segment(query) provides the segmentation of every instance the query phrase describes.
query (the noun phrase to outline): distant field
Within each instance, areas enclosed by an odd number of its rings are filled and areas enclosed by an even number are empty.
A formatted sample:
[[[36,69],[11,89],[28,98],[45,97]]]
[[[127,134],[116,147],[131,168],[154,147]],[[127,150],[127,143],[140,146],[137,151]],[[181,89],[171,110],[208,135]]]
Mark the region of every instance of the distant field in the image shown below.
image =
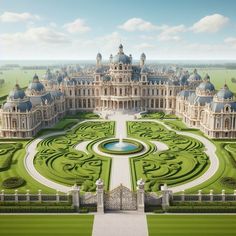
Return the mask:
[[[149,236],[200,236],[198,235],[205,236],[234,236],[236,231],[236,215],[148,215],[147,217]]]
[[[32,215],[2,215],[0,218],[0,223],[1,227],[0,236],[14,236],[19,235],[30,236],[34,235],[35,236],[52,236],[56,235],[71,236],[91,236],[92,234],[93,218],[95,218],[91,215],[69,216],[70,215]]]
[[[207,72],[208,73],[211,79],[211,82],[216,86],[214,87],[218,90],[222,88],[226,79],[226,82],[232,92],[236,93],[236,83],[232,83],[231,80],[231,78],[235,78],[236,80],[236,70],[229,69],[205,68],[200,68],[196,70],[198,71],[198,73],[204,78]],[[192,70],[188,70],[191,72],[192,72]]]
[[[5,84],[1,87],[0,88],[0,97],[8,94],[11,89],[13,88],[17,81],[21,87],[26,87],[32,79],[35,73],[40,77],[47,71],[43,70],[23,70],[19,68],[19,69],[4,70],[0,70],[0,79],[4,79],[5,80]]]

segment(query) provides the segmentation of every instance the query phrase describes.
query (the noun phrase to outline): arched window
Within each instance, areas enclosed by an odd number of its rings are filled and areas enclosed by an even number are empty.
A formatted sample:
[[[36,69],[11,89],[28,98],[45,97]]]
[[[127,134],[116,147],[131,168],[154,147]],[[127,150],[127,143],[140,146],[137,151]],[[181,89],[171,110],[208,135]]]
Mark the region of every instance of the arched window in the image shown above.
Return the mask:
[[[119,64],[119,70],[122,70],[122,64]]]
[[[137,89],[136,87],[134,93],[135,91],[135,95],[137,95]]]
[[[122,95],[122,88],[120,88],[120,95]]]
[[[230,128],[230,120],[231,119],[227,118],[225,120],[225,129],[229,130]]]

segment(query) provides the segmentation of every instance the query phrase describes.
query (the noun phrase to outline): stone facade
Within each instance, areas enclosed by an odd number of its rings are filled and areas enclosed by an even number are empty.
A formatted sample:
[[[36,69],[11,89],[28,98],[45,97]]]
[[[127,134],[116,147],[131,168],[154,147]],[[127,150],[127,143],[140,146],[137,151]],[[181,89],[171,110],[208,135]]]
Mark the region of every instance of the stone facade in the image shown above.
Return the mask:
[[[110,56],[108,64],[102,65],[102,55],[98,53],[96,59],[96,68],[91,71],[77,71],[70,68],[63,68],[61,72],[53,73],[49,70],[41,81],[36,74],[31,82],[25,92],[17,85],[10,93],[6,102],[0,110],[0,117],[1,123],[0,132],[0,136],[4,137],[27,138],[33,137],[37,132],[43,128],[52,126],[68,113],[74,114],[79,111],[96,111],[98,112],[106,110],[130,110],[138,112],[155,111],[161,111],[178,115],[188,126],[200,128],[206,134],[210,137],[219,138],[236,138],[236,102],[233,94],[226,85],[217,93],[212,85],[208,75],[203,81],[196,71],[191,75],[183,71],[178,72],[172,69],[154,70],[146,66],[146,57],[144,53],[141,54],[139,65],[133,64],[131,55],[126,55],[123,50],[123,46],[121,44],[118,49],[118,54]]]

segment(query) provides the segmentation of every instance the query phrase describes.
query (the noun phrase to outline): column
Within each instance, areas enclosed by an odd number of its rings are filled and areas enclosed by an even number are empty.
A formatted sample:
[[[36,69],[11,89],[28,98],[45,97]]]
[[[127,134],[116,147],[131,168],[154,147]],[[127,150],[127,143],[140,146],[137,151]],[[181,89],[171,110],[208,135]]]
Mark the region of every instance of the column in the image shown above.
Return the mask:
[[[143,179],[141,179],[137,181],[137,208],[138,212],[143,213],[144,213],[145,209],[145,198],[144,200],[145,194],[144,196],[145,192],[144,189],[145,181],[144,183]]]
[[[42,202],[42,196],[41,192],[43,191],[39,190],[38,191],[38,201],[41,202]]]
[[[18,203],[18,190],[16,188],[15,193],[15,203]]]
[[[202,197],[201,190],[198,190],[198,200],[201,201],[202,201]]]
[[[56,196],[56,202],[59,203],[60,201],[59,191],[57,189]]]
[[[80,187],[76,184],[75,183],[72,187],[70,193],[71,191],[72,197],[72,205],[76,208],[74,209],[78,212],[79,211],[80,201],[79,197],[81,196],[79,196],[80,192]]]
[[[222,193],[222,200],[224,203],[225,199],[225,190],[223,188]]]
[[[29,202],[30,200],[29,189],[27,189],[26,192],[26,201]]]
[[[185,201],[185,192],[186,191],[182,190],[181,199],[181,201]]]
[[[210,197],[210,201],[213,201],[213,190],[210,190],[210,195],[209,193]]]
[[[172,191],[168,189],[167,185],[165,183],[162,187],[161,185],[162,197],[162,208],[165,209],[168,207],[169,207],[170,203],[170,200],[172,195]]]
[[[99,178],[96,182],[97,189],[96,187],[97,193],[97,212],[103,214],[104,212],[104,184],[102,180],[100,179]]]
[[[1,202],[5,201],[4,200],[4,190],[1,190]]]

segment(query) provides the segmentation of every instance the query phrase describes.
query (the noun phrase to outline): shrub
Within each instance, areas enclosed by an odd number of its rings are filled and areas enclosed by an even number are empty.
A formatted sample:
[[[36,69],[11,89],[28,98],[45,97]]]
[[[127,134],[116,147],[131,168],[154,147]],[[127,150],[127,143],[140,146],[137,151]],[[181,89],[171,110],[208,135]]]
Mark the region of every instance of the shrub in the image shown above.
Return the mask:
[[[5,179],[2,184],[2,187],[8,189],[12,189],[17,188],[22,186],[26,183],[24,179],[20,177],[11,177],[6,179]]]

